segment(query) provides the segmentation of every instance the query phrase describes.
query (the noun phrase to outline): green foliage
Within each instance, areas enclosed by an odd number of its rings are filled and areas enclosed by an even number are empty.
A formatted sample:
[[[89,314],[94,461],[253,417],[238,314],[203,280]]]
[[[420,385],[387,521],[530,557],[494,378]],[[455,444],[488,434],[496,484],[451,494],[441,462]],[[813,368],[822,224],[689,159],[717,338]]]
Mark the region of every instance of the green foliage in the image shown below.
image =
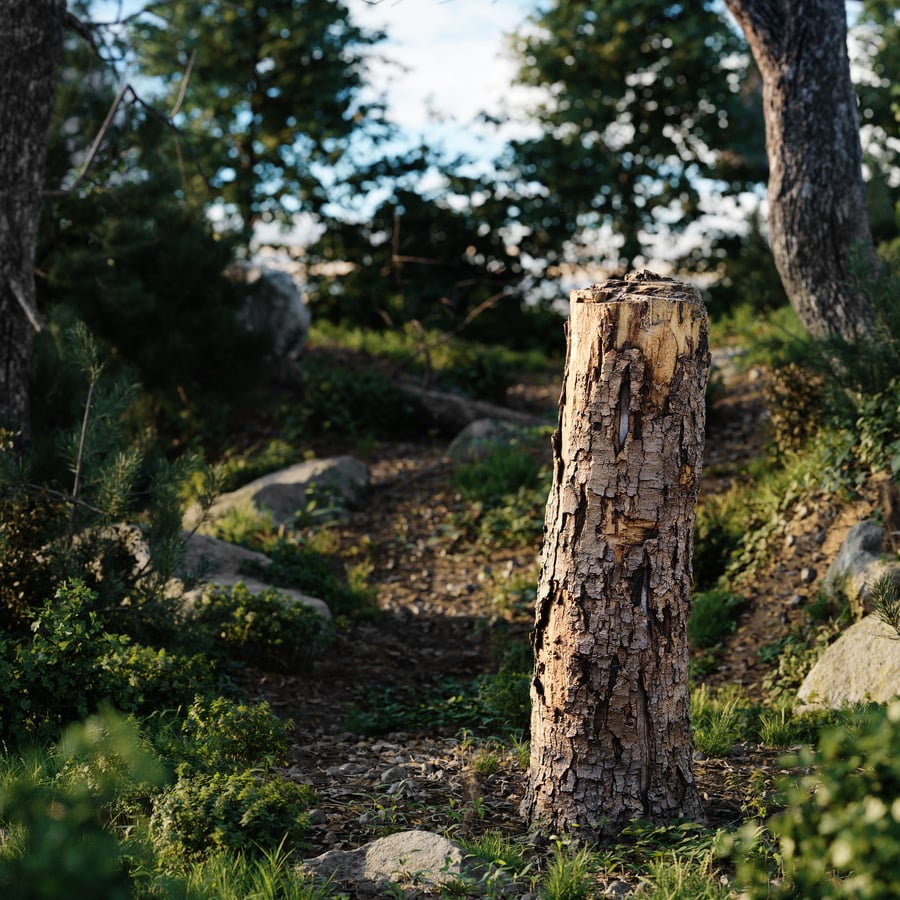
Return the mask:
[[[240,659],[273,671],[292,672],[313,658],[327,642],[328,630],[325,621],[318,612],[302,603],[294,602],[273,587],[254,595],[242,582],[231,588],[212,588],[207,590],[194,609],[191,621],[210,637],[217,652],[231,659]]]
[[[502,734],[520,734],[528,729],[530,722],[530,662],[527,668],[512,654],[495,674],[481,674],[467,683],[448,679],[433,686],[426,691],[418,690],[401,692],[391,688],[371,692],[364,707],[353,707],[348,713],[344,726],[350,731],[365,734],[380,734],[399,730],[414,731],[422,729],[466,729],[481,733]]]
[[[169,882],[177,886],[178,896],[190,900],[205,900],[214,896],[218,900],[328,900],[335,895],[330,888],[316,886],[311,877],[303,877],[292,864],[291,851],[278,848],[260,853],[249,854],[224,851],[210,856],[196,863],[180,878],[169,876]]]
[[[900,831],[900,765],[894,752],[900,733],[900,702],[894,701],[885,708],[872,708],[859,729],[835,728],[824,732],[816,750],[803,749],[794,763],[812,773],[793,783],[785,783],[787,809],[769,823],[778,840],[784,867],[784,883],[772,889],[765,874],[746,866],[742,875],[749,883],[749,897],[786,897],[853,898],[857,900],[894,897],[900,892],[900,880],[895,863]]]
[[[730,559],[737,551],[745,534],[745,525],[739,512],[743,506],[743,498],[738,491],[732,490],[721,494],[715,494],[706,498],[697,506],[693,544],[693,574],[695,590],[703,592],[713,589],[726,570]]]
[[[767,408],[769,412],[768,425],[769,439],[777,456],[784,457],[789,454],[799,452],[815,434],[821,425],[819,411],[821,399],[822,380],[816,373],[795,363],[789,363],[772,371],[766,387]]]
[[[0,685],[3,730],[0,737],[11,745],[55,740],[64,725],[92,714],[106,700],[125,712],[147,712],[159,707],[189,702],[197,692],[212,691],[219,682],[209,661],[201,655],[189,656],[132,643],[129,636],[107,632],[96,610],[97,595],[80,582],[74,581],[63,584],[33,617],[28,638],[0,640],[0,668],[7,676]]]
[[[649,900],[729,900],[733,895],[731,888],[716,882],[714,867],[715,854],[711,852],[703,859],[682,860],[676,854],[651,860],[647,875],[648,888],[641,895]]]
[[[358,438],[369,436],[383,438],[414,433],[420,434],[429,417],[408,394],[400,390],[386,375],[376,368],[338,365],[333,357],[313,351],[305,354],[298,376],[299,400],[283,410],[280,417],[284,422],[284,431],[290,438],[310,435],[342,435]]]
[[[713,695],[705,684],[691,691],[691,717],[694,745],[696,750],[710,757],[723,757],[729,754],[737,742],[748,737],[748,708],[746,700],[737,689],[723,689]]]
[[[595,881],[594,876],[596,861],[588,848],[577,846],[570,842],[557,839],[554,843],[551,854],[541,881],[541,897],[545,900],[587,900],[592,896]]]
[[[210,696],[220,687],[221,679],[216,672],[213,661],[201,653],[190,655],[178,651],[132,643],[117,646],[100,660],[100,668],[107,683],[109,696],[120,710],[147,715],[157,710],[185,706],[197,695]]]
[[[499,504],[509,495],[514,495],[523,485],[536,484],[542,466],[523,448],[513,445],[497,445],[484,460],[458,465],[453,474],[453,484],[466,500],[491,506]]]
[[[268,770],[273,765],[286,766],[289,758],[288,740],[293,726],[279,719],[266,701],[249,705],[223,697],[206,698],[198,697],[190,706],[180,725],[180,734],[168,736],[174,743],[165,755],[182,759],[177,768],[178,776],[190,774],[237,773],[250,769]]]
[[[177,870],[194,860],[225,849],[238,850],[248,854],[274,850],[284,841],[293,844],[302,844],[308,832],[308,820],[305,813],[314,797],[310,787],[277,778],[265,780],[253,772],[202,774],[181,778],[156,801],[150,821],[150,837],[161,866]]]
[[[869,594],[874,614],[897,633],[897,637],[900,638],[900,588],[889,575],[883,575],[874,582],[869,588]]]
[[[900,320],[900,259],[881,260],[881,266],[875,266],[863,247],[856,247],[851,263],[855,289],[867,297],[870,304],[871,321],[868,330],[859,333],[851,341],[834,335],[817,343],[818,362],[824,371],[823,414],[826,424],[849,435],[846,441],[836,443],[837,457],[832,461],[836,469],[842,466],[874,471],[887,467],[900,472]]]
[[[736,618],[744,602],[742,597],[731,592],[723,590],[712,590],[693,595],[693,606],[688,623],[688,638],[692,647],[700,649],[712,647],[719,643],[727,636],[734,632],[737,623]]]
[[[741,40],[710,2],[683,5],[625,0],[598,5],[584,1],[547,3],[514,39],[514,51],[520,62],[519,83],[548,90],[547,95],[531,113],[543,130],[539,137],[513,142],[511,158],[503,163],[532,188],[516,201],[517,221],[532,230],[524,244],[530,256],[560,262],[575,225],[582,244],[574,252],[592,249],[589,239],[603,225],[611,227],[621,242],[612,266],[629,266],[647,254],[642,233],[656,233],[661,218],[682,229],[701,212],[696,178],[707,176],[738,190],[765,178],[759,89],[751,81],[748,56]]]
[[[374,608],[374,593],[366,581],[370,569],[364,559],[352,565],[335,555],[334,548],[329,546],[329,530],[323,528],[312,537],[301,541],[278,538],[273,542],[263,542],[260,547],[272,561],[265,571],[266,581],[274,586],[295,589],[324,601],[334,614],[360,614]]]
[[[500,545],[515,546],[537,540],[543,530],[545,506],[550,485],[550,469],[541,465],[522,447],[500,445],[480,461],[458,466],[453,477],[455,485],[466,501],[453,520],[454,525],[477,541],[494,546]]]
[[[11,843],[5,839],[0,850],[0,888],[5,896],[34,900],[49,900],[60,897],[101,897],[105,900],[129,900],[135,894],[127,872],[126,848],[105,824],[121,802],[122,794],[153,790],[161,784],[162,772],[156,760],[146,751],[132,724],[108,712],[67,730],[53,758],[47,757],[34,764],[4,773],[0,790],[0,820],[5,828],[14,830],[17,838]]]
[[[159,106],[171,109],[184,91],[182,111],[176,118],[182,137],[206,178],[195,175],[191,187],[204,195],[202,181],[207,180],[228,211],[237,215],[247,236],[257,221],[289,224],[299,210],[315,211],[341,191],[326,173],[333,170],[347,151],[351,137],[365,124],[378,125],[377,107],[367,106],[361,96],[370,48],[384,36],[366,32],[353,24],[347,6],[338,0],[280,0],[262,7],[251,1],[193,0],[161,7],[151,6],[148,14],[133,20],[138,63],[143,74],[164,86]]]

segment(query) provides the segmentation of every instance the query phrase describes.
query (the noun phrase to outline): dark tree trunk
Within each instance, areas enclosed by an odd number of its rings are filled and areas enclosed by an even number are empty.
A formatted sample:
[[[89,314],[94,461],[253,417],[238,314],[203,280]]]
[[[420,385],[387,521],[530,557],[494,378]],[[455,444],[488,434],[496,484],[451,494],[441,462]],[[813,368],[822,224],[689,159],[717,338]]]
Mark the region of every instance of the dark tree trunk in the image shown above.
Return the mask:
[[[33,340],[39,321],[35,305],[34,268],[49,128],[55,98],[57,71],[61,55],[66,8],[64,0],[0,0],[0,425],[27,434],[29,414],[29,379]]]
[[[724,0],[745,34],[762,77],[767,153],[770,170],[768,189],[770,238],[774,259],[786,292],[801,321],[814,337],[834,333],[848,338],[868,325],[867,299],[850,287],[849,255],[856,241],[872,247],[866,207],[856,97],[851,78],[847,49],[846,8],[842,0]]]
[[[693,529],[703,450],[706,382],[709,362],[706,313],[695,289],[645,273],[634,273],[623,279],[572,293],[565,378],[554,445],[554,478],[547,506],[534,631],[535,671],[532,686],[531,755],[529,783],[521,811],[534,829],[558,833],[574,831],[587,840],[616,834],[632,819],[702,818],[702,810],[694,778],[689,710],[687,622],[691,599]]]

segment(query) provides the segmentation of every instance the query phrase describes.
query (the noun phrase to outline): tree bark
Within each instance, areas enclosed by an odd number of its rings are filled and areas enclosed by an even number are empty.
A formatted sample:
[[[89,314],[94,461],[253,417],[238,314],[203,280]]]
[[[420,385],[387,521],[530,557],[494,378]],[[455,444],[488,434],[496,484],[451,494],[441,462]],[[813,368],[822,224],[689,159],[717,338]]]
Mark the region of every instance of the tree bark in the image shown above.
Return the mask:
[[[706,382],[709,362],[706,312],[695,289],[644,271],[572,294],[567,356],[558,427],[553,439],[554,479],[547,506],[533,641],[536,667],[532,685],[531,757],[528,789],[520,811],[535,829],[559,833],[573,830],[588,841],[616,834],[634,817],[663,822],[678,817],[703,818],[694,778],[689,713],[687,621],[690,608],[693,532],[704,439]]]
[[[29,380],[34,334],[40,322],[35,303],[34,269],[49,127],[53,110],[66,11],[65,0],[1,0],[0,5],[0,195],[0,426],[27,434],[29,414]]]
[[[787,295],[803,324],[814,337],[834,333],[849,339],[868,326],[869,312],[866,298],[850,286],[849,254],[856,241],[872,248],[866,205],[856,96],[851,78],[847,46],[846,9],[843,0],[724,0],[745,34],[762,79],[767,153],[770,170],[768,188],[770,238],[774,259]]]

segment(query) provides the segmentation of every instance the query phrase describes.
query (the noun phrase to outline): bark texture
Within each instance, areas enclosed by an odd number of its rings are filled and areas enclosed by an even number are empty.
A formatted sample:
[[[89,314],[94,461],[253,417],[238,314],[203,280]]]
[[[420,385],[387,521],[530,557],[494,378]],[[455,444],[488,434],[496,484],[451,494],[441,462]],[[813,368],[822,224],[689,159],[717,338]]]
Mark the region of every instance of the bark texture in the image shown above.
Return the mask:
[[[692,540],[705,427],[705,390],[709,361],[706,312],[695,289],[642,271],[571,295],[567,358],[558,427],[553,439],[554,479],[547,506],[533,642],[536,670],[532,685],[531,758],[528,789],[521,810],[533,828],[561,833],[577,827],[580,837],[594,839],[616,834],[634,817],[664,822],[676,817],[703,818],[694,778],[689,713],[687,621],[690,609]]]
[[[775,262],[786,292],[801,321],[814,337],[836,332],[847,339],[868,326],[868,305],[864,296],[850,289],[849,254],[856,241],[872,246],[866,207],[856,97],[851,78],[847,46],[846,12],[844,0],[724,0],[742,28],[762,77],[767,153],[770,169],[768,189],[770,239]]]
[[[39,321],[35,307],[34,268],[49,128],[55,99],[57,71],[61,55],[66,8],[64,0],[0,0],[0,185],[0,423],[27,432],[29,409],[29,380],[34,333]]]

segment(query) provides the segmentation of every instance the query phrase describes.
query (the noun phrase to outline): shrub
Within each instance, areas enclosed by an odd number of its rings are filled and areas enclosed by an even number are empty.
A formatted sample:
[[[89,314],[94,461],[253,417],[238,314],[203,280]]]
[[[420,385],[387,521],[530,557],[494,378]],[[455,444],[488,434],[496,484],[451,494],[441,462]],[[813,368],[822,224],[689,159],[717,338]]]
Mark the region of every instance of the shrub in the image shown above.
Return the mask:
[[[0,855],[0,891],[4,897],[38,900],[60,897],[101,897],[105,900],[129,900],[134,895],[123,855],[126,850],[106,823],[113,823],[129,798],[141,793],[145,798],[161,783],[162,771],[141,740],[132,724],[109,712],[69,728],[54,753],[7,772],[0,795],[0,819],[6,832]],[[14,831],[15,841],[7,839]]]
[[[105,655],[100,661],[100,665],[110,686],[108,691],[120,710],[145,714],[161,709],[168,709],[189,704],[198,694],[211,695],[220,683],[212,660],[201,654],[188,655],[138,644],[126,644]]]
[[[784,883],[773,889],[766,874],[746,868],[742,875],[750,882],[750,897],[786,897],[849,898],[867,900],[900,896],[900,871],[895,862],[900,842],[900,763],[895,750],[900,738],[900,701],[894,701],[885,708],[873,708],[858,728],[839,727],[823,732],[817,751],[805,748],[794,761],[798,766],[813,771],[798,782],[784,785],[788,808],[769,823],[772,832],[778,837],[784,865]]]
[[[11,678],[0,685],[3,710],[4,738],[14,743],[55,741],[62,726],[77,719],[85,719],[102,700],[111,699],[114,692],[101,661],[109,654],[121,652],[128,646],[129,638],[105,633],[93,607],[97,596],[78,581],[69,581],[59,588],[53,599],[45,602],[31,624],[32,638],[13,645],[7,645],[7,657]]]
[[[274,765],[286,765],[288,761],[288,738],[293,726],[277,717],[267,702],[248,705],[222,697],[210,699],[197,698],[190,706],[180,728],[180,737],[174,742],[177,754],[184,760],[177,769],[180,776],[192,771],[202,773],[234,773],[255,768],[268,768]]]
[[[202,774],[180,779],[157,800],[150,821],[150,837],[160,862],[166,868],[179,869],[191,861],[225,849],[239,850],[249,854],[275,849],[284,841],[293,844],[302,843],[308,833],[308,819],[305,813],[314,797],[310,788],[277,778],[265,781],[249,770],[241,773]]]
[[[257,594],[252,593],[240,582],[232,588],[214,588],[206,593],[196,608],[194,622],[206,631],[219,651],[225,656],[260,665],[271,671],[290,672],[316,655],[327,640],[328,634],[325,621],[319,613],[304,604],[293,602],[275,589],[269,589]]]
[[[540,471],[540,464],[522,448],[514,445],[499,445],[482,460],[457,466],[453,476],[454,487],[469,501],[482,503],[489,506],[501,503],[507,495],[513,495],[523,486],[536,484]]]
[[[688,623],[688,636],[691,646],[698,649],[708,648],[716,645],[735,630],[737,614],[744,602],[743,597],[724,590],[710,590],[693,596],[693,606]]]

